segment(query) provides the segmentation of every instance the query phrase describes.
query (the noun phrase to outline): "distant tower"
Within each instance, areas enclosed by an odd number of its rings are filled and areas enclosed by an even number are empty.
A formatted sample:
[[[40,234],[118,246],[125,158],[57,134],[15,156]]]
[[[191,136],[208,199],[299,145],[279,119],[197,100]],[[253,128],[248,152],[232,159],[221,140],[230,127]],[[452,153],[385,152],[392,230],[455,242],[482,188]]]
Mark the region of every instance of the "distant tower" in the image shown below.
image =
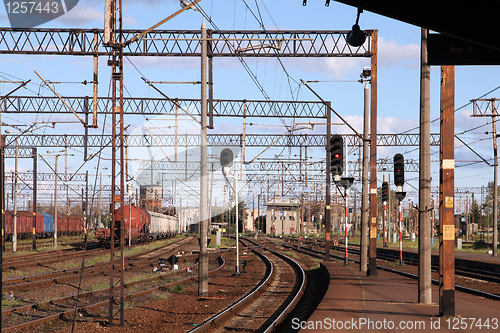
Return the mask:
[[[157,184],[158,185],[140,185],[140,207],[148,211],[161,212],[162,200],[162,196],[163,194],[161,185]]]

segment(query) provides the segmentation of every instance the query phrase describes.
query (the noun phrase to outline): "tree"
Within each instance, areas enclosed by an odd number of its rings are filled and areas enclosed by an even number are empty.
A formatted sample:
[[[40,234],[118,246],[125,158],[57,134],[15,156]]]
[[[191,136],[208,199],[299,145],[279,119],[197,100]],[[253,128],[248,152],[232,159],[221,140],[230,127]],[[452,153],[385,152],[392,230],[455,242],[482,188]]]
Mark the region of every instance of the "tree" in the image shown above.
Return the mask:
[[[476,223],[479,225],[481,222],[481,210],[476,200],[472,201],[470,209],[470,214],[471,218],[470,221],[472,223]]]
[[[494,194],[493,196],[494,189],[493,182],[489,182],[486,188],[486,199],[483,205],[483,211],[486,216],[488,216],[488,220],[487,223],[492,224],[493,220],[493,200]],[[500,193],[500,185],[497,190],[498,193]]]

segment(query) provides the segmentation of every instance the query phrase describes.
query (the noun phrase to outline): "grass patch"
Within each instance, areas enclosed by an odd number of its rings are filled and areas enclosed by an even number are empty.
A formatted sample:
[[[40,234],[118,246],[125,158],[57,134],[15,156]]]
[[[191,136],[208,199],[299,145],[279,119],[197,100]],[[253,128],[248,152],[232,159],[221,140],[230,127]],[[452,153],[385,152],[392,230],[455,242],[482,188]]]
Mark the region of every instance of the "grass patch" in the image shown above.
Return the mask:
[[[185,291],[184,287],[181,285],[179,284],[177,285],[169,291],[172,293],[181,294],[179,293],[184,293]]]
[[[90,292],[93,291],[109,288],[109,282],[104,282],[102,283],[93,285],[88,289],[86,290]]]
[[[124,309],[127,310],[128,310],[134,307],[138,301],[135,299],[129,299],[131,300],[126,301],[124,305]]]
[[[297,259],[299,258],[298,254],[293,251],[283,251],[282,253],[290,257]]]
[[[316,258],[311,258],[311,260],[315,263],[309,266],[309,270],[314,270],[319,268],[320,266],[320,264],[321,260]]]
[[[166,238],[168,239],[154,241],[146,244],[141,245],[137,245],[130,249],[130,251],[127,247],[125,250],[125,255],[130,256],[138,254],[142,252],[156,248],[160,246],[172,243],[179,240],[179,238],[183,238],[185,236],[179,235],[176,236],[171,238]]]
[[[163,292],[157,297],[160,299],[168,299],[170,297],[169,293],[165,292]]]
[[[110,255],[108,252],[107,254],[105,254],[88,259],[85,260],[85,264],[86,266],[109,261]],[[80,267],[80,264],[78,264],[78,267]]]
[[[230,239],[227,237],[221,237],[221,242],[220,246],[216,245],[216,239],[217,239],[216,235],[210,235],[210,239],[211,239],[210,243],[208,246],[208,248],[213,248],[218,249],[222,247],[228,247],[230,242]],[[234,243],[234,240],[233,241]]]
[[[125,283],[129,283],[146,279],[158,276],[158,273],[145,273],[131,278],[125,279]],[[153,284],[156,281],[152,281]]]
[[[2,309],[5,308],[13,308],[21,306],[25,304],[25,302],[21,300],[4,300],[6,299],[2,300]]]

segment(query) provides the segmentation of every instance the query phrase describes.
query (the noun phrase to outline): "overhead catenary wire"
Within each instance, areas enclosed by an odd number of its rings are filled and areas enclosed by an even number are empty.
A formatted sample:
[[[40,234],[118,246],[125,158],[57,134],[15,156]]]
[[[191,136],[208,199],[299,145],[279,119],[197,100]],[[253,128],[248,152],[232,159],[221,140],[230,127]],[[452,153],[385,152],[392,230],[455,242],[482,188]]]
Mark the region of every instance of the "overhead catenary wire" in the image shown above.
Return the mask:
[[[479,97],[478,99],[483,98],[488,95],[494,92],[499,89],[500,89],[500,86],[498,86],[496,87],[484,94]],[[469,102],[454,110],[455,113],[465,108],[471,104],[473,103],[471,102]],[[418,126],[416,127],[415,127],[399,133],[397,134],[403,134],[419,129],[419,126]],[[430,122],[431,124],[435,122],[440,120],[440,118],[435,118]]]

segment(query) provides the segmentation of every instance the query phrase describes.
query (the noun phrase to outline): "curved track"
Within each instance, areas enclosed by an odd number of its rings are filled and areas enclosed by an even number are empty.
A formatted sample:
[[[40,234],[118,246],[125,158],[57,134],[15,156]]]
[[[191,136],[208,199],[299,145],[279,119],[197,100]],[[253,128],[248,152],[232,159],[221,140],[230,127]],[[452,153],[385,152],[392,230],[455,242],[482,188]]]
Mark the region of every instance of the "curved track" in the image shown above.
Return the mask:
[[[266,274],[257,286],[248,294],[224,310],[189,332],[202,332],[245,331],[268,332],[274,329],[296,305],[304,291],[306,283],[306,274],[300,265],[292,259],[268,248],[257,249],[258,244],[248,239],[244,240],[240,239],[244,242],[254,243],[250,250],[261,258],[266,267]]]

